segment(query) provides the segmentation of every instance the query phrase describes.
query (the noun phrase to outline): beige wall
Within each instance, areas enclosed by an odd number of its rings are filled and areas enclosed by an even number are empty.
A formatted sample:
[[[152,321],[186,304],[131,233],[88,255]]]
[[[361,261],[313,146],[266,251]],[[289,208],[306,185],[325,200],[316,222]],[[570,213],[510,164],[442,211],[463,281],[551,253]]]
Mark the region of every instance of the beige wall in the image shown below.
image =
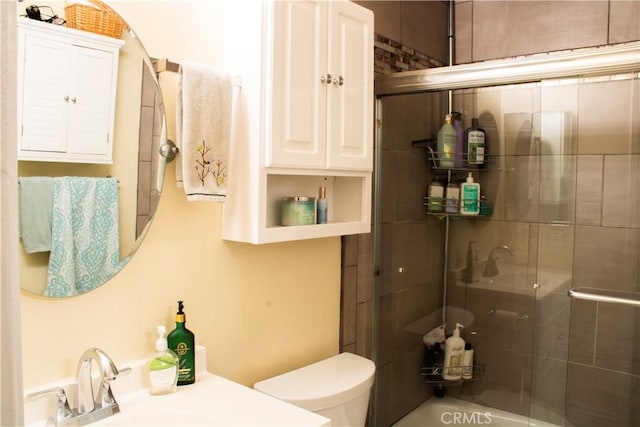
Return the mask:
[[[155,325],[163,323],[171,327],[177,299],[185,300],[188,327],[196,334],[196,343],[207,346],[209,370],[246,385],[275,374],[337,353],[340,300],[340,238],[331,238],[258,246],[221,241],[221,205],[199,202],[187,203],[183,192],[174,186],[175,164],[170,164],[166,176],[165,188],[154,223],[145,241],[132,261],[108,284],[88,294],[68,299],[52,300],[22,294],[22,315],[24,375],[25,388],[74,375],[79,355],[89,346],[98,346],[111,355],[119,366],[151,354],[155,340]],[[174,1],[121,1],[110,2],[136,30],[151,56],[167,57],[174,61],[190,60],[221,67],[223,35],[222,3],[204,0]],[[175,75],[162,76],[170,137],[174,136]]]

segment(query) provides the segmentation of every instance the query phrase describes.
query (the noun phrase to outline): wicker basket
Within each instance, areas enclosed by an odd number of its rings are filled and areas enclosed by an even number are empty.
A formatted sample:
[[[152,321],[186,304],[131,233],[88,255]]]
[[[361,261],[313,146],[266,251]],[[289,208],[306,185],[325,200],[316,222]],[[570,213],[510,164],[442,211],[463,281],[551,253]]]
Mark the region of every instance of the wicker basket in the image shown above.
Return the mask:
[[[120,38],[123,27],[123,22],[121,18],[100,0],[87,0],[97,7],[77,3],[71,4],[65,7],[65,18],[67,27],[90,32],[116,38]]]

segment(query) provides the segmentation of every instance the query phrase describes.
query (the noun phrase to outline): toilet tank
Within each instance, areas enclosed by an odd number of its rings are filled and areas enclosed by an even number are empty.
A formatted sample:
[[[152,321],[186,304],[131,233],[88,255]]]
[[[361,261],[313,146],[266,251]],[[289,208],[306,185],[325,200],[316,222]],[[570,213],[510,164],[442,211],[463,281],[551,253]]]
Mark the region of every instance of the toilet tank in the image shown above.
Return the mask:
[[[330,418],[333,426],[363,426],[366,420],[370,391],[374,380],[375,366],[373,362],[363,357],[350,353],[342,353],[338,355],[254,384],[255,389],[279,399]]]

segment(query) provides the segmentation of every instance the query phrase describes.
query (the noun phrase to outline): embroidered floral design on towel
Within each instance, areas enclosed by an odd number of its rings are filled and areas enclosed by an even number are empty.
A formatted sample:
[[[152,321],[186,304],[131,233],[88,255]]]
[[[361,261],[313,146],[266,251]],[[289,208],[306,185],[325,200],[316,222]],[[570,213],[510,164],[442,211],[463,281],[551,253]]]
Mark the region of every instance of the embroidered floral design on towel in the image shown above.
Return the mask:
[[[217,160],[208,158],[209,153],[211,153],[212,148],[207,146],[205,140],[203,140],[201,145],[196,146],[196,152],[201,156],[194,159],[194,164],[196,175],[204,188],[207,176],[211,175],[212,179],[214,179],[218,188],[224,184],[227,174],[225,163],[221,160]]]

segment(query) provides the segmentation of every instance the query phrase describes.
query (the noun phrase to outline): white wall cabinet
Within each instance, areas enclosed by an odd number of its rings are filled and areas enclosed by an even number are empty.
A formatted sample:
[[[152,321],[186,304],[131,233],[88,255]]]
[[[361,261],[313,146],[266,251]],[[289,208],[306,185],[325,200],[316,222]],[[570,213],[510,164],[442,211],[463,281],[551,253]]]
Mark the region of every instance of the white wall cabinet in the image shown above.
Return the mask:
[[[229,4],[227,20],[225,66],[242,77],[242,88],[235,92],[235,113],[229,182],[229,195],[223,209],[223,238],[242,242],[265,243],[370,232],[371,210],[371,177],[373,166],[373,13],[349,1],[265,1],[261,7],[249,8]],[[298,226],[281,226],[280,203],[284,196],[318,196],[319,186],[326,186],[329,205],[329,224]]]
[[[125,41],[27,19],[18,19],[19,36],[18,63],[18,160],[88,163],[112,163],[114,115],[116,97],[119,51]]]

